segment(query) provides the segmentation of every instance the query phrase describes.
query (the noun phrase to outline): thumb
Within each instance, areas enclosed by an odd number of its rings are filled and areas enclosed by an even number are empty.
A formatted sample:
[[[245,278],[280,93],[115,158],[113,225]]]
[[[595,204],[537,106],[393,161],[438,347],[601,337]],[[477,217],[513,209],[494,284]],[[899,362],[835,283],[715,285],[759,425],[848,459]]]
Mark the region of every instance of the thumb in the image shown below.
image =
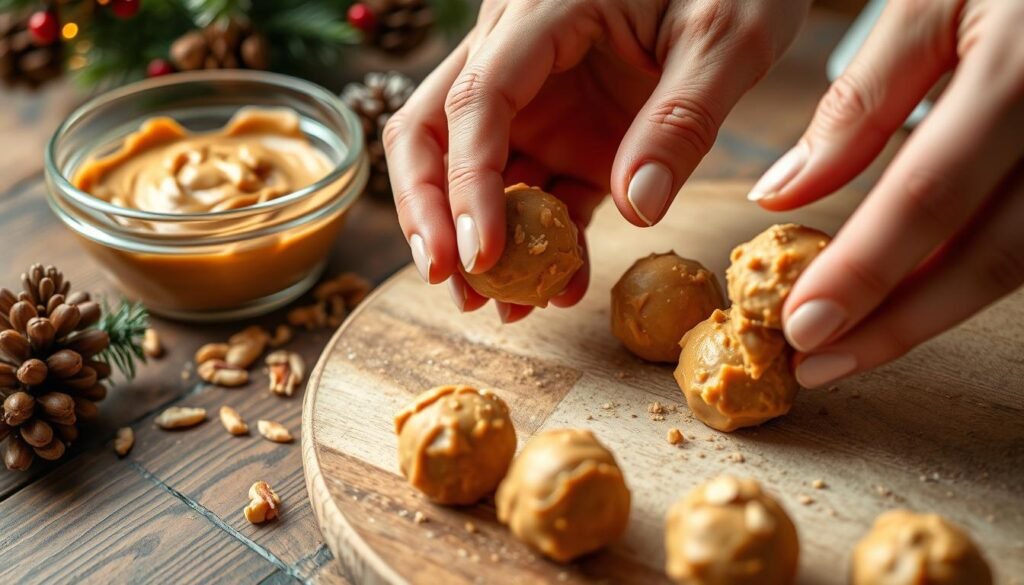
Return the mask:
[[[750,46],[740,42],[704,44],[680,39],[669,51],[659,83],[632,123],[620,145],[611,171],[612,196],[621,214],[630,222],[641,227],[652,226],[662,218],[678,191],[713,145],[722,121],[738,100],[770,68],[771,58],[760,57],[773,51],[754,51]]]

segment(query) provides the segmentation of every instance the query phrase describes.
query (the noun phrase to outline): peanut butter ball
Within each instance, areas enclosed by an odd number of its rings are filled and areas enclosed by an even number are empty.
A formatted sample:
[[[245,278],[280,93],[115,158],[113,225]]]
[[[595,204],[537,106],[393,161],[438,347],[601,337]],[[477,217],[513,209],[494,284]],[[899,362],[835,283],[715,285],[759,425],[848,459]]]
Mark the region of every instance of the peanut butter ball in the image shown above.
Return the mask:
[[[565,204],[553,196],[534,187],[518,184],[506,188],[506,244],[502,255],[496,264],[486,272],[477,275],[462,271],[467,283],[481,295],[508,303],[545,307],[551,298],[562,292],[583,262],[577,227],[571,220]]]
[[[631,497],[622,473],[613,456],[587,429],[558,429],[542,432],[530,440],[513,463],[508,475],[499,487],[496,498],[498,519],[509,527],[515,536],[555,561],[566,562],[605,546],[618,538],[625,532],[629,518]]]
[[[729,432],[739,428],[757,425],[788,412],[792,404],[798,385],[789,366],[789,351],[783,351],[762,371],[758,379],[753,378],[745,366],[741,346],[727,313],[717,309],[710,317],[689,331],[681,341],[682,351],[675,377],[693,414],[706,425],[720,431]]]
[[[395,429],[399,439],[398,452],[401,471],[411,484],[434,502],[451,505],[471,504],[494,491],[505,475],[516,449],[517,439],[507,405],[494,393],[465,386],[443,386],[425,392],[395,417]]]
[[[729,309],[730,325],[739,345],[739,349],[747,373],[755,380],[759,380],[775,361],[785,354],[788,347],[784,336],[780,330],[765,328],[746,318],[738,307],[734,305]]]
[[[670,509],[666,523],[667,575],[680,585],[782,585],[793,583],[798,566],[799,548],[796,528],[782,507],[754,481],[723,476],[697,487]]]
[[[727,271],[728,296],[742,312],[745,317],[762,326],[777,329],[782,327],[781,315],[783,305],[797,279],[812,261],[830,241],[829,236],[817,230],[795,224],[773,225],[749,241],[734,248],[731,254],[731,264]]]
[[[993,581],[989,566],[968,534],[960,528],[937,514],[918,514],[905,510],[893,510],[878,516],[871,531],[854,548],[851,585],[990,585]]]
[[[622,276],[614,286],[611,295],[611,321],[613,334],[633,353],[643,359],[655,362],[676,362],[680,353],[679,341],[687,331],[709,316],[711,312],[724,306],[721,289],[715,276],[697,261],[679,257],[673,252],[654,254],[636,261]]]

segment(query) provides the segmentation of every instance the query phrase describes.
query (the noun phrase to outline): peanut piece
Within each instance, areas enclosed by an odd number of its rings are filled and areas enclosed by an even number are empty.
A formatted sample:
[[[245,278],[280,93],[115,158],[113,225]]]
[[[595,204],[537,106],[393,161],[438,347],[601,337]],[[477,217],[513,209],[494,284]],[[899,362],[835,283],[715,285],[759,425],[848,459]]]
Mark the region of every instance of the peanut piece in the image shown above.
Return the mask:
[[[273,442],[282,443],[289,443],[293,441],[293,437],[287,429],[279,423],[262,419],[258,421],[258,429],[263,437]]]
[[[230,337],[228,341],[229,345],[237,345],[245,343],[255,343],[259,348],[259,353],[261,353],[271,338],[270,334],[262,327],[257,325],[252,325]]]
[[[133,447],[135,439],[133,429],[130,427],[123,427],[118,430],[114,442],[114,451],[120,456],[125,456]]]
[[[192,427],[202,422],[206,419],[206,412],[204,408],[182,407],[175,406],[169,408],[164,411],[155,419],[155,423],[163,429],[175,429]]]
[[[303,380],[305,367],[302,357],[296,353],[282,350],[274,352],[267,356],[266,363],[269,368],[269,388],[272,393],[283,396],[292,396],[295,390]]]
[[[279,497],[265,481],[256,481],[250,488],[248,495],[250,501],[248,505],[244,508],[243,513],[246,520],[253,524],[260,524],[266,521],[278,518],[281,501]]]
[[[194,361],[199,365],[211,360],[223,360],[227,356],[230,346],[224,343],[208,343],[199,348],[195,355]]]
[[[290,342],[293,336],[292,330],[288,325],[280,324],[275,330],[273,337],[270,338],[269,343],[270,347],[275,349],[281,347]]]
[[[231,407],[225,405],[220,408],[219,413],[220,419],[225,429],[231,434],[237,436],[247,435],[249,432],[249,428],[247,424],[236,410]]]
[[[204,362],[197,368],[197,372],[201,379],[212,384],[224,387],[237,387],[248,383],[248,373],[246,370],[234,367],[223,361],[214,359]]]
[[[159,358],[165,353],[159,335],[155,329],[149,328],[145,330],[142,346],[144,354],[147,358]]]
[[[335,296],[342,297],[348,309],[352,309],[362,301],[370,290],[370,285],[367,280],[352,272],[346,272],[323,282],[314,289],[314,297],[321,302]]]
[[[313,305],[298,307],[291,310],[287,316],[288,323],[296,327],[303,327],[309,331],[318,327],[322,327],[327,324],[327,319],[326,306],[324,302],[320,302]]]
[[[253,364],[262,352],[264,344],[251,340],[246,340],[239,343],[231,345],[224,360],[230,365],[236,368],[246,369]]]

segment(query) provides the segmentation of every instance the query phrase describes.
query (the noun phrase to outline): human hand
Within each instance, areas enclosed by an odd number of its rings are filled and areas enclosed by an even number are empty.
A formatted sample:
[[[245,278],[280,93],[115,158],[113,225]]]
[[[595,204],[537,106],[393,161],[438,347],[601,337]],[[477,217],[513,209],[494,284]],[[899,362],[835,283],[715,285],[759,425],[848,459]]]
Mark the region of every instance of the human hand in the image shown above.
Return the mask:
[[[892,0],[855,60],[824,96],[802,140],[764,175],[749,196],[770,210],[792,209],[823,197],[850,181],[878,155],[885,143],[943,74],[953,70],[951,82],[929,115],[902,147],[866,200],[796,284],[783,310],[786,337],[798,350],[796,376],[803,386],[817,387],[895,359],[923,341],[951,327],[1020,286],[1024,278],[1024,45],[1019,38],[1024,26],[1024,3],[993,0]]]
[[[457,270],[460,261],[470,273],[486,272],[501,256],[505,237],[503,186],[518,182],[535,185],[562,199],[581,228],[588,224],[594,208],[609,191],[622,215],[635,226],[648,227],[661,219],[678,190],[713,144],[719,125],[740,96],[762,77],[794,36],[810,0],[601,0],[485,0],[477,24],[465,40],[425,81],[386,126],[384,140],[400,222],[421,275],[431,284],[448,280],[456,305],[464,311],[477,309],[487,301],[469,287]],[[585,265],[552,303],[561,307],[577,303],[588,285],[589,263]],[[498,303],[499,314],[505,323],[523,318],[531,308]]]

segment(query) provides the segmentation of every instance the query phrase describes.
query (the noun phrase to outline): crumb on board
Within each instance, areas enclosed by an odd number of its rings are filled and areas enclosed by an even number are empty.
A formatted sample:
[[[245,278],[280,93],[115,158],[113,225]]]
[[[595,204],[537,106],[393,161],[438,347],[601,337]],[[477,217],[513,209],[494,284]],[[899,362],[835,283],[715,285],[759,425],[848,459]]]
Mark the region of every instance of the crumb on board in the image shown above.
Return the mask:
[[[735,463],[745,463],[745,456],[740,452],[734,452],[729,455],[729,460]]]
[[[820,490],[824,489],[828,486],[825,481],[821,479],[815,479],[811,482],[811,486],[815,489]]]
[[[476,534],[478,531],[476,524],[471,521],[467,521],[464,525],[465,531],[471,534]]]
[[[797,499],[800,504],[805,506],[813,504],[816,501],[812,497],[805,494],[798,494]]]
[[[612,409],[614,405],[610,402],[606,402],[601,405],[602,410],[610,410]]]
[[[429,520],[425,514],[420,511],[416,511],[413,517],[414,522],[417,524],[424,524]]]
[[[666,438],[669,444],[674,445],[678,445],[684,442],[684,437],[682,433],[678,428],[673,427],[668,429]]]

